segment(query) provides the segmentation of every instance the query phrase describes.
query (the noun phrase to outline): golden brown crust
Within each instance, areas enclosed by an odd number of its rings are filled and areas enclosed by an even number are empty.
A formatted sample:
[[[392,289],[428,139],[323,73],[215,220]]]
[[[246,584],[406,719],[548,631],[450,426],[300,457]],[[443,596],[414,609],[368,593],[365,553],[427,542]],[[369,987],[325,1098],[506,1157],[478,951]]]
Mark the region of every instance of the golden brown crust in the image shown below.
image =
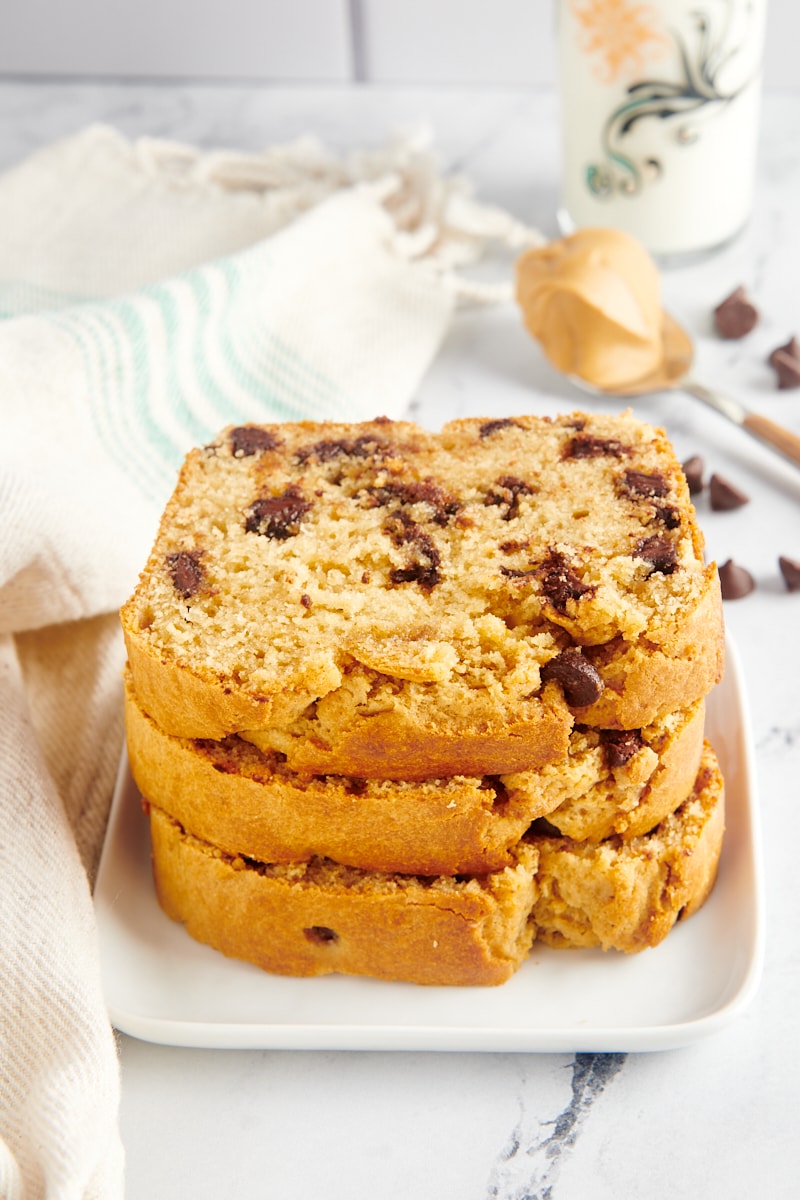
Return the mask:
[[[600,947],[632,953],[661,942],[676,921],[694,913],[706,901],[715,880],[724,829],[724,785],[713,753],[708,746],[691,796],[649,836],[624,842],[616,837],[598,845],[531,836],[515,850],[515,865],[479,878],[429,878],[356,870],[319,858],[305,864],[267,865],[223,852],[189,834],[156,806],[150,806],[154,874],[160,905],[172,919],[185,923],[188,934],[229,956],[249,961],[275,974],[314,975],[335,972],[442,985],[493,985],[506,981],[523,962],[534,936],[555,947]]]
[[[537,768],[564,758],[573,719],[556,688],[547,687],[540,696],[521,702],[517,713],[509,713],[488,696],[469,723],[462,721],[457,731],[446,712],[437,711],[435,693],[407,696],[394,709],[374,712],[350,703],[352,694],[343,687],[316,704],[315,713],[283,728],[241,730],[241,735],[263,749],[280,751],[293,771],[320,774],[347,774],[378,779],[422,780],[456,774],[490,775]]]
[[[312,874],[266,875],[240,858],[226,856],[186,834],[154,805],[150,812],[155,882],[160,903],[171,919],[184,922],[189,935],[231,957],[249,961],[272,973],[306,977],[334,972],[433,985],[498,985],[513,975],[530,947],[531,933],[527,919],[534,896],[535,851],[521,847],[519,864],[482,880],[438,890],[410,877],[371,878],[363,888],[356,874],[337,871],[334,864],[315,862]]]
[[[537,879],[541,888],[532,913],[538,939],[556,947],[600,947],[632,953],[659,944],[677,921],[695,913],[707,899],[715,881],[724,832],[724,784],[715,755],[707,744],[693,791],[687,800],[650,834],[624,843],[614,838],[599,844],[572,843],[562,838],[534,838],[540,861]]]
[[[424,874],[479,873],[505,866],[510,860],[510,848],[518,842],[531,821],[530,808],[522,798],[509,805],[498,781],[463,777],[404,784],[329,776],[324,778],[296,775],[282,768],[274,759],[233,735],[224,742],[179,740],[164,733],[140,710],[129,693],[125,707],[131,772],[142,794],[199,837],[227,851],[271,862],[304,861],[319,855],[365,869]]]
[[[266,754],[234,735],[223,742],[174,738],[162,732],[137,704],[128,679],[126,690],[126,718],[129,761],[134,778],[142,794],[198,837],[227,851],[270,862],[302,861],[320,855],[360,868],[434,875],[483,873],[508,865],[514,848],[532,821],[545,815],[569,836],[602,838],[615,831],[631,836],[649,828],[680,803],[690,789],[697,770],[702,742],[703,704],[643,732],[640,746],[628,761],[612,768],[600,736],[574,733],[567,756],[546,770],[498,778],[461,776],[418,782],[369,781],[333,776],[322,778],[293,774],[275,754]]]

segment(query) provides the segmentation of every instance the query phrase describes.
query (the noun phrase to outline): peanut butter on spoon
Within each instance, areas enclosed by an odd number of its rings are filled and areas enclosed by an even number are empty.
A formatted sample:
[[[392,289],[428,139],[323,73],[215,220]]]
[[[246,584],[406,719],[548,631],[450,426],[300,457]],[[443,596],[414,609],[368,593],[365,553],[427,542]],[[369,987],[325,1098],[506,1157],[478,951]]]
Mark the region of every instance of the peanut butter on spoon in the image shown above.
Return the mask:
[[[683,328],[661,308],[659,271],[643,246],[632,236],[613,228],[595,227],[526,251],[516,263],[516,297],[526,326],[556,368],[589,390],[626,398],[678,388],[697,398],[752,436],[800,467],[800,437],[767,418],[744,409],[739,403],[688,377],[694,354],[692,340]]]
[[[659,272],[644,247],[631,236],[612,228],[590,228],[526,252],[516,263],[516,294],[527,329],[538,340],[546,356],[557,369],[603,391],[612,391],[657,370],[663,358],[661,292]]]

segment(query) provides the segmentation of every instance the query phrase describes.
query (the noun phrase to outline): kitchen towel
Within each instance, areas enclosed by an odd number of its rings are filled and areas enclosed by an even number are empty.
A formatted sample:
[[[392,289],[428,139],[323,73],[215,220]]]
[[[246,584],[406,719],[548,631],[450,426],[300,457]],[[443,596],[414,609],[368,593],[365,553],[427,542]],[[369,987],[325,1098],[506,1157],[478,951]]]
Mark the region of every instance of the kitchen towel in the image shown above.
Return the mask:
[[[129,140],[111,128],[96,125],[38,153],[0,178],[0,515],[0,955],[0,1195],[6,1200],[101,1200],[122,1196],[124,1165],[117,1125],[119,1086],[116,1050],[103,1005],[91,896],[122,739],[121,670],[125,659],[115,611],[133,588],[184,453],[230,422],[401,417],[460,303],[510,298],[510,287],[469,283],[462,270],[495,241],[518,249],[542,239],[503,212],[475,202],[463,181],[442,175],[424,138],[400,138],[379,149],[337,159],[310,137],[257,154],[208,152],[152,139]]]

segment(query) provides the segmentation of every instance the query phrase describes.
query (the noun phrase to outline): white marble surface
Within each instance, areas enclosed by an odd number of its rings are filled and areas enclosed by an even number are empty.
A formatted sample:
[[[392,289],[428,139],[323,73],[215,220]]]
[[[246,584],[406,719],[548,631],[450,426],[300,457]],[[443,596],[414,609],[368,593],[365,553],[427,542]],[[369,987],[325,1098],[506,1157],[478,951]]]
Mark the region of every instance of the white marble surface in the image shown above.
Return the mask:
[[[752,719],[760,796],[768,921],[765,971],[759,992],[745,1015],[709,1040],[673,1052],[620,1055],[555,1055],[209,1051],[161,1047],[120,1036],[123,1077],[122,1129],[128,1154],[128,1200],[293,1197],[465,1200],[607,1200],[631,1197],[707,1198],[795,1196],[798,1153],[794,1125],[800,1043],[797,1027],[800,976],[795,849],[800,842],[800,812],[795,795],[800,771],[800,593],[788,594],[777,571],[778,554],[800,559],[800,474],[685,395],[674,394],[636,403],[637,414],[666,426],[683,458],[695,452],[750,495],[751,503],[734,513],[711,513],[703,496],[698,505],[710,555],[720,561],[732,556],[755,574],[757,592],[725,606],[728,626],[741,651]],[[33,84],[0,83],[0,169],[36,147],[94,120],[109,121],[128,133],[164,135],[202,144],[256,147],[312,130],[338,149],[380,142],[392,130],[424,118],[433,125],[443,161],[469,175],[480,194],[553,234],[558,164],[553,95],[546,91],[391,91]],[[733,246],[711,259],[664,273],[666,301],[698,338],[697,375],[800,433],[800,391],[778,392],[764,355],[800,327],[800,91],[765,97],[756,209],[749,228]],[[540,412],[597,404],[554,376],[510,308],[460,316],[413,405],[415,417],[432,428],[457,415]],[[746,284],[763,314],[759,327],[743,342],[722,343],[711,334],[710,311],[734,286]]]

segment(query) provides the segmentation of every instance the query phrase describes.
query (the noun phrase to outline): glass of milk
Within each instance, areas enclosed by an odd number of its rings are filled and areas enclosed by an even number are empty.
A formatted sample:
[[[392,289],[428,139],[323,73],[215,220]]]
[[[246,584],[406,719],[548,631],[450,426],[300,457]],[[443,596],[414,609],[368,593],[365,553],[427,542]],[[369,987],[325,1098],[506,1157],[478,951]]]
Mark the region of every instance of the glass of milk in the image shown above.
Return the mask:
[[[745,226],[752,207],[757,145],[766,0],[556,0],[563,162],[560,226],[565,233],[584,226],[614,226],[635,235],[658,258],[693,255],[725,245]]]

